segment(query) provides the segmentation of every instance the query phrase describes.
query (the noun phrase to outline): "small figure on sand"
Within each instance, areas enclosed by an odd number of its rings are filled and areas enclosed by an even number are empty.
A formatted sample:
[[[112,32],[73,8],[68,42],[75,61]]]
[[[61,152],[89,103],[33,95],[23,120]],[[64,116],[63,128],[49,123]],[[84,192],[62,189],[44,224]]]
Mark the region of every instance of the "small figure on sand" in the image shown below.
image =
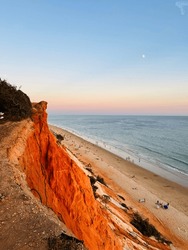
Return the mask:
[[[156,208],[159,209],[162,205],[162,203],[161,203],[157,200],[158,201],[154,204],[156,204]]]
[[[169,205],[169,203],[168,203],[164,205],[163,206],[164,209],[168,209]]]
[[[164,205],[162,204],[164,203],[162,203],[157,200],[156,204],[155,202],[156,206],[157,209],[161,207],[161,208],[166,209],[168,209],[169,205],[169,203],[168,203]]]
[[[140,201],[138,202],[142,203],[146,201],[145,198],[143,198],[138,200]]]

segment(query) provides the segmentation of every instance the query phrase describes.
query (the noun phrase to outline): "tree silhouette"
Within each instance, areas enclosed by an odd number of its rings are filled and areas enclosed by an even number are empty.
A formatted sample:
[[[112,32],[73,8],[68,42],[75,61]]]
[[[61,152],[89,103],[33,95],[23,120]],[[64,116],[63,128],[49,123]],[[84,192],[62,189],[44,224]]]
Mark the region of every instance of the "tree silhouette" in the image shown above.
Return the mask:
[[[31,116],[32,110],[32,105],[30,100],[28,96],[15,86],[10,85],[6,80],[1,80],[1,77],[0,79],[0,112],[4,113],[3,117],[0,121],[18,121],[22,120]]]

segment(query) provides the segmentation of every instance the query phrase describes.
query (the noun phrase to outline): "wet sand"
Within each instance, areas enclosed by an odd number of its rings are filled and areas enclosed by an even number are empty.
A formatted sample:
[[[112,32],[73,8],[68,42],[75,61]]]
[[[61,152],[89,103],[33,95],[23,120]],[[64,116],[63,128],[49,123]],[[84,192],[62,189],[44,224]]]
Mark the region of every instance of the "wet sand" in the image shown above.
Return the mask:
[[[185,245],[188,245],[188,188],[182,186],[176,183],[170,181],[162,177],[136,165],[128,160],[125,160],[106,150],[83,139],[63,129],[50,125],[50,129],[55,132],[64,136],[64,140],[62,140],[62,144],[76,156],[78,160],[82,162],[85,166],[89,165],[95,173],[101,175],[110,187],[118,193],[126,196],[127,202],[137,211],[147,218],[148,216],[148,210],[155,215],[156,219],[162,222],[171,232],[171,233],[183,241],[182,245],[179,249],[187,249]],[[156,201],[159,201],[164,204],[170,203],[169,209],[157,208]],[[140,203],[139,200],[145,199],[145,202]],[[155,223],[154,218],[152,223]]]

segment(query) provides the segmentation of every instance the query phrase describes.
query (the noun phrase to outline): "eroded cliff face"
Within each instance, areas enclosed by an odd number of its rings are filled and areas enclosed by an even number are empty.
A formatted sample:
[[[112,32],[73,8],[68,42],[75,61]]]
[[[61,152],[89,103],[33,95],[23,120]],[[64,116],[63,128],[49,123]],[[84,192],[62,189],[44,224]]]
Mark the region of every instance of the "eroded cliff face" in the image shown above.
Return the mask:
[[[87,248],[93,250],[122,249],[120,241],[108,224],[106,216],[101,208],[99,203],[95,200],[89,179],[76,163],[71,159],[66,150],[66,149],[58,145],[54,136],[49,130],[47,123],[47,115],[46,110],[47,106],[47,102],[42,102],[33,106],[33,122],[29,120],[27,126],[22,134],[22,139],[24,138],[25,147],[24,145],[17,146],[17,150],[11,148],[8,158],[18,162],[18,163],[26,174],[26,177],[28,184],[35,196],[39,198],[43,204],[52,209],[58,216],[73,232],[80,240],[83,240]]]
[[[97,177],[92,173],[86,170],[87,168],[79,161],[77,157],[70,153],[69,150],[57,142],[57,138],[50,132],[47,122],[47,115],[46,111],[47,105],[46,101],[37,104],[33,104],[33,112],[32,119],[25,120],[17,124],[17,129],[12,129],[11,140],[7,141],[5,150],[7,155],[7,159],[14,168],[18,169],[20,173],[24,172],[28,185],[35,196],[46,206],[54,211],[62,222],[70,229],[78,239],[83,240],[86,247],[91,250],[104,250],[135,249],[139,250],[150,249],[162,249],[166,250],[171,248],[167,244],[153,238],[145,236],[134,227],[130,222],[134,215],[134,208],[123,206],[121,198],[110,188],[98,182],[95,183],[97,190],[95,193],[96,199],[94,197],[89,177]],[[18,181],[18,185],[22,186],[22,182]]]

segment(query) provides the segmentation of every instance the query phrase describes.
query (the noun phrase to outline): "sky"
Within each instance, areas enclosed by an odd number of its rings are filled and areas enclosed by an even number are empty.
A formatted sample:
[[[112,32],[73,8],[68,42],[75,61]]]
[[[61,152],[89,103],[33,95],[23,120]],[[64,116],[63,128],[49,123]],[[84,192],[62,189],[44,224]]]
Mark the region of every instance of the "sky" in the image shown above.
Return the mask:
[[[32,102],[48,101],[48,113],[72,114],[163,115],[188,115],[188,0],[183,1],[163,0],[0,0],[1,19],[0,24],[0,77],[15,85],[28,95]]]

